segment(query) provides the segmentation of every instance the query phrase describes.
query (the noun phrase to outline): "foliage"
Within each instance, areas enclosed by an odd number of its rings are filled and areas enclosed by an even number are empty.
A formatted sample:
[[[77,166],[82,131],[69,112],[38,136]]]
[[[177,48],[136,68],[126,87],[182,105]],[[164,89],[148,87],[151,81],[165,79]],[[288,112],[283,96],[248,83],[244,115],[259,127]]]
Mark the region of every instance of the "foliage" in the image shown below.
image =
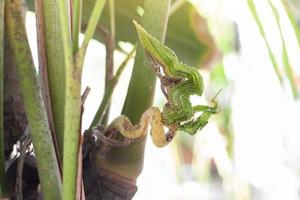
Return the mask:
[[[169,15],[170,17],[168,32],[166,39],[167,44],[187,63],[196,66],[206,65],[215,53],[215,47],[204,20],[199,14],[191,3],[185,2],[169,14],[171,0],[153,0],[111,1],[99,0],[73,0],[69,9],[65,0],[28,1],[30,9],[35,10],[37,18],[39,69],[40,74],[36,72],[26,34],[23,12],[24,8],[21,0],[6,0],[5,10],[6,30],[17,66],[17,73],[36,157],[37,163],[44,199],[62,199],[71,200],[80,198],[82,173],[81,162],[81,122],[83,102],[81,95],[81,77],[84,60],[89,41],[94,37],[99,39],[100,32],[110,28],[110,35],[116,43],[123,40],[135,43],[137,39],[131,19],[137,19],[157,40],[162,47],[165,39]],[[122,114],[126,115],[133,123],[137,123],[145,110],[152,106],[156,78],[149,64],[142,45],[149,50],[142,40],[142,44],[132,50],[119,68],[116,74],[107,85],[106,91],[101,104],[92,124],[91,129],[102,122],[108,107],[113,90],[123,69],[136,50],[135,63]],[[191,92],[184,96],[185,104],[180,107],[173,106],[177,113],[184,109],[193,110],[184,120],[176,119],[174,123],[178,128],[194,134],[200,129],[206,125],[208,118],[218,110],[218,106],[214,98],[211,106],[191,106],[188,98],[195,93],[201,96],[203,88],[202,78],[196,69],[176,62],[182,71],[189,69],[183,79],[188,77],[186,88],[180,91],[176,99],[167,99],[176,105],[182,95],[189,91],[191,86],[197,83],[196,91]],[[142,171],[145,145],[145,138],[122,149],[115,148],[105,157],[96,155],[94,161],[97,168],[102,168],[130,179],[135,180]],[[0,173],[1,191],[0,195],[4,196],[4,162],[1,162],[3,152],[0,151]],[[1,49],[0,62],[1,81],[3,81],[3,52]],[[3,117],[2,103],[3,95],[1,82],[0,116]],[[84,38],[82,43],[79,42],[79,33],[84,30]],[[193,117],[195,113],[200,111],[204,113],[194,121]],[[177,90],[173,90],[174,84],[170,89],[170,96],[177,94]],[[158,118],[160,122],[166,122],[170,117],[163,115],[164,119]],[[2,20],[4,11],[0,11],[0,25],[3,26]],[[0,131],[3,137],[3,123],[1,118]],[[170,81],[179,74],[165,74],[171,77]],[[168,140],[168,135],[161,133],[160,137]],[[3,28],[0,41],[3,47]],[[158,109],[155,116],[162,117]],[[5,5],[0,1],[0,9]],[[169,128],[174,126],[168,122]],[[5,147],[0,145],[1,151]],[[195,77],[198,81],[192,82]],[[162,124],[159,128],[163,130]],[[188,107],[183,106],[187,103]]]

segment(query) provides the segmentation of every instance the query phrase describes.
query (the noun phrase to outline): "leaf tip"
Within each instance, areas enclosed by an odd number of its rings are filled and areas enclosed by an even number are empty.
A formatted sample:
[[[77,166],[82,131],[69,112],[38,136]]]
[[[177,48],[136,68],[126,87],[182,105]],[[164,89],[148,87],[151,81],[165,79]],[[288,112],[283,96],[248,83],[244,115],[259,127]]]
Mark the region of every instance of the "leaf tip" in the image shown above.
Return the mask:
[[[140,39],[142,39],[143,32],[144,34],[145,32],[145,31],[142,27],[137,21],[133,20],[133,22],[135,26]]]
[[[133,21],[133,22],[136,28],[138,35],[140,41],[142,45],[146,50],[151,51],[151,49],[153,48],[153,40],[155,44],[156,43],[157,43],[156,39],[148,33],[147,32],[139,23],[134,20]],[[151,40],[152,42],[150,42]]]

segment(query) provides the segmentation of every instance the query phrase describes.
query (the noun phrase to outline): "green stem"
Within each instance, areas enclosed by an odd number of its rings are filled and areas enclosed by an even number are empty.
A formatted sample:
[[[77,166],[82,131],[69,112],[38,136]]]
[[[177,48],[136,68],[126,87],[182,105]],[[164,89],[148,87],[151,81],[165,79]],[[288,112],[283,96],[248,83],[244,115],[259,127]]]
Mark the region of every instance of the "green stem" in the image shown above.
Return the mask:
[[[137,49],[134,66],[125,102],[122,113],[127,116],[131,121],[134,124],[138,122],[142,113],[152,105],[156,78],[150,66],[144,51],[144,50],[140,44]],[[102,159],[97,156],[97,161],[100,166],[108,170],[134,180],[138,177],[142,170],[144,157],[145,140],[142,140],[131,145],[125,148],[118,148],[112,149],[109,155]],[[168,13],[170,4],[170,0],[145,0],[144,8],[145,12],[142,21],[142,26],[151,34],[160,40],[164,41],[168,18]]]
[[[127,65],[129,61],[133,56],[136,50],[136,46],[134,46],[134,47],[121,64],[117,71],[115,76],[113,78],[109,83],[105,92],[104,96],[100,105],[97,111],[89,128],[90,129],[94,127],[101,122],[105,114],[110,102],[111,97],[113,93],[114,89],[118,82],[120,76]]]
[[[5,5],[4,0],[0,0],[0,50],[0,197],[4,197],[7,195],[5,177],[5,168],[4,149],[4,136],[3,117],[3,113],[4,115],[3,108],[4,110],[3,103],[3,89],[4,69],[4,3]]]
[[[86,29],[85,34],[84,40],[82,44],[81,48],[86,49],[89,42],[93,37],[97,26],[98,25],[98,21],[101,15],[103,8],[105,4],[105,0],[97,0],[94,6],[94,8],[90,17],[89,22]]]
[[[258,27],[259,31],[263,38],[268,51],[269,57],[272,64],[274,68],[276,74],[280,82],[281,84],[282,82],[282,76],[279,70],[279,68],[274,55],[268,42],[267,39],[263,26],[260,20],[254,3],[253,0],[247,0],[248,6],[253,16]]]
[[[72,23],[74,24],[72,25],[73,31],[72,29],[73,37],[73,51],[74,55],[78,50],[79,46],[79,35],[81,28],[81,24],[82,6],[82,0],[74,0],[74,2],[73,17]]]
[[[96,28],[98,24],[98,21],[101,15],[103,8],[105,4],[105,0],[97,0],[96,2],[93,10],[88,23],[83,42],[80,48],[77,52],[75,56],[74,55],[74,60],[75,64],[81,72],[83,64],[85,55],[88,45],[89,41],[93,38]]]
[[[6,14],[5,17],[7,27],[7,31],[10,45],[13,51],[13,55],[15,59],[17,66],[18,81],[19,81],[25,108],[26,114],[31,132],[37,162],[37,166],[40,178],[44,199],[49,200],[58,199],[62,199],[62,186],[58,166],[52,141],[51,134],[48,122],[42,95],[36,71],[35,70],[29,45],[27,38],[26,31],[22,14],[23,5],[21,0],[6,0],[5,10]]]
[[[66,0],[58,0],[58,6],[59,22],[61,30],[62,43],[63,47],[62,49],[65,56],[64,58],[65,74],[66,79],[65,86],[65,96],[64,119],[64,127],[63,160],[63,200],[74,200],[76,196],[76,183],[78,160],[80,129],[81,105],[81,99],[80,95],[81,83],[82,66],[78,65],[78,60],[73,60],[72,52],[73,48],[72,48],[68,17],[68,10],[66,7]]]
[[[81,98],[80,94],[81,86],[81,82],[82,68],[84,57],[88,43],[93,36],[95,30],[105,2],[105,0],[98,0],[95,5],[89,22],[83,43],[73,59],[72,54],[72,48],[68,25],[68,18],[65,0],[59,0],[58,3],[59,19],[62,32],[63,50],[65,57],[66,83],[64,118],[64,129],[63,166],[63,196],[64,200],[71,200],[75,199],[76,193],[76,182],[78,161],[79,141],[80,136]]]
[[[292,92],[293,95],[296,100],[298,96],[298,92],[297,85],[295,81],[294,74],[292,67],[291,67],[289,59],[286,45],[282,30],[280,23],[280,16],[278,11],[271,1],[269,0],[268,1],[268,2],[271,8],[276,20],[275,19],[280,34],[282,46],[282,57],[284,68],[285,73],[289,81]]]
[[[51,105],[53,117],[55,132],[57,136],[57,140],[59,152],[59,156],[62,162],[63,157],[64,121],[65,95],[65,54],[63,50],[63,41],[61,36],[62,32],[61,27],[59,24],[59,17],[57,14],[58,7],[57,2],[59,0],[43,0],[42,2],[38,2],[41,0],[36,0],[38,4],[42,4],[42,11],[39,12],[43,15],[44,28],[43,32],[45,40],[46,57],[47,63],[46,63],[48,74],[49,88],[51,100]]]
[[[35,3],[35,9],[37,29],[37,38],[38,54],[39,76],[42,93],[47,115],[51,133],[52,138],[55,149],[57,160],[60,161],[60,154],[57,140],[57,136],[55,132],[55,128],[54,124],[51,100],[50,92],[49,87],[49,83],[47,61],[46,51],[45,32],[44,14],[43,9],[43,2],[38,0],[36,0]],[[59,164],[60,173],[62,176],[62,169],[61,162],[57,163]]]

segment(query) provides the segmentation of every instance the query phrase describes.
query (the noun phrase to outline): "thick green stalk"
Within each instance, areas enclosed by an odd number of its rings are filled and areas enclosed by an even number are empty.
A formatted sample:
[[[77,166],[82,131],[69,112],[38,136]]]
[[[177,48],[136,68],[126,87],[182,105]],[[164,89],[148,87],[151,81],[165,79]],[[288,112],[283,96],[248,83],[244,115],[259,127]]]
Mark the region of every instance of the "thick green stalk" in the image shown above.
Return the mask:
[[[282,59],[285,73],[289,81],[292,93],[295,99],[297,99],[298,95],[298,92],[297,85],[295,81],[294,73],[292,67],[291,67],[289,59],[286,45],[282,30],[280,23],[280,18],[279,13],[275,6],[274,6],[270,0],[268,0],[268,2],[270,6],[275,17],[275,20],[280,34],[282,46]]]
[[[6,195],[6,191],[5,172],[5,168],[4,149],[4,136],[3,117],[3,113],[4,115],[3,108],[3,89],[4,69],[4,0],[0,0],[0,50],[0,197],[5,197]]]
[[[13,51],[13,55],[17,65],[17,72],[27,117],[30,129],[36,157],[37,161],[37,166],[41,183],[44,199],[49,200],[58,199],[62,199],[62,186],[58,166],[52,141],[51,134],[48,122],[42,95],[40,88],[38,79],[33,62],[29,44],[27,38],[26,31],[22,14],[23,5],[21,0],[6,0],[5,11],[6,13],[5,18],[7,27],[7,31],[10,45]]]
[[[139,121],[140,117],[145,110],[152,106],[155,86],[156,78],[150,66],[144,51],[144,50],[140,44],[137,49],[133,71],[129,86],[127,95],[122,113],[128,117],[135,124]],[[124,148],[117,148],[113,149],[108,156],[102,159],[98,158],[100,166],[108,170],[134,180],[138,177],[142,170],[143,166],[144,156],[145,140],[143,140],[132,144],[128,147]],[[170,0],[145,0],[144,8],[145,12],[142,21],[142,26],[151,34],[163,42],[165,35],[167,25]]]
[[[254,18],[260,33],[263,38],[268,51],[269,57],[272,64],[274,68],[276,74],[280,82],[282,83],[282,76],[279,69],[278,64],[276,61],[275,57],[267,40],[265,32],[262,24],[260,20],[254,3],[253,0],[247,0],[248,5],[249,9],[250,10],[253,17]]]
[[[57,136],[57,140],[61,161],[63,157],[64,119],[65,95],[65,56],[63,50],[63,41],[61,35],[61,28],[59,24],[59,16],[57,15],[58,5],[57,7],[58,0],[43,0],[42,3],[44,27],[45,44],[47,65],[48,77],[50,94],[51,98],[51,103],[55,132]],[[42,0],[35,0],[38,1]]]
[[[35,0],[35,9],[37,29],[37,38],[38,54],[39,76],[42,93],[45,106],[49,124],[52,138],[56,154],[57,159],[58,161],[63,160],[58,156],[60,156],[58,144],[57,140],[57,136],[55,132],[55,128],[54,123],[51,102],[51,97],[49,87],[48,71],[47,62],[46,50],[45,33],[44,34],[45,29],[43,9],[43,2],[39,0]],[[62,171],[61,162],[59,162],[59,168],[62,176]]]
[[[63,166],[63,196],[64,200],[71,200],[75,199],[76,193],[76,183],[78,160],[80,130],[81,104],[81,95],[80,97],[82,68],[84,57],[88,43],[93,36],[105,2],[105,0],[97,0],[90,19],[82,47],[77,52],[73,59],[72,53],[72,49],[69,27],[66,4],[65,0],[59,0],[58,2],[59,20],[62,32],[63,50],[65,57],[66,83],[64,117],[64,129]]]
[[[63,136],[64,134],[63,153],[63,200],[74,200],[76,195],[76,183],[78,160],[79,141],[80,133],[81,102],[80,92],[81,86],[81,76],[82,70],[81,66],[77,65],[77,62],[73,60],[73,50],[71,42],[71,32],[69,28],[68,11],[65,0],[58,0],[58,8],[59,22],[61,31],[62,43],[62,50],[64,55],[65,77],[65,96],[64,119],[64,129]]]

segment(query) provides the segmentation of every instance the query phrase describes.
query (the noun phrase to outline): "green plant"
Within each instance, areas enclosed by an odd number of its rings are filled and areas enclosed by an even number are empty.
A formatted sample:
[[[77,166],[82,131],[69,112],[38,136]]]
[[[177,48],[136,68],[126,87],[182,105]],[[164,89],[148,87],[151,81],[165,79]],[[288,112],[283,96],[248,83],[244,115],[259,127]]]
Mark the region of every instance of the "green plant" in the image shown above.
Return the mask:
[[[17,74],[36,157],[42,192],[45,199],[61,199],[70,200],[81,198],[81,154],[80,146],[82,139],[80,130],[83,101],[80,93],[81,87],[81,78],[84,59],[89,42],[100,30],[98,22],[101,16],[105,17],[105,12],[109,10],[110,34],[113,43],[120,39],[115,29],[118,25],[117,14],[120,8],[116,8],[113,0],[107,1],[103,0],[87,1],[76,0],[70,1],[70,11],[66,6],[69,1],[57,0],[34,1],[34,6],[37,18],[37,24],[39,56],[39,74],[36,72],[27,38],[24,22],[24,8],[21,0],[5,0],[5,18],[7,34],[17,68]],[[138,122],[145,110],[152,106],[156,78],[149,64],[142,45],[138,45],[137,49],[133,48],[118,70],[114,77],[111,73],[111,64],[107,64],[106,83],[106,91],[101,104],[91,125],[90,130],[94,129],[97,125],[105,123],[110,104],[111,95],[121,73],[131,57],[136,52],[134,68],[122,114],[128,117],[134,124]],[[142,171],[145,140],[141,140],[133,143],[127,147],[120,149],[112,149],[109,155],[102,157],[96,152],[94,161],[97,168],[106,170],[135,181]],[[171,0],[146,0],[137,2],[142,3],[144,12],[142,17],[134,17],[157,39],[164,41],[169,14]],[[192,107],[189,103],[189,97],[194,91],[184,96],[184,102],[188,107],[182,106],[175,109],[179,112],[184,108],[194,109],[185,119],[175,119],[169,127],[174,128],[173,124],[184,130],[194,133],[205,125],[210,115],[216,113],[217,105],[213,99],[213,107],[204,106]],[[187,84],[187,90],[171,89],[170,97],[174,92],[177,96],[174,100],[168,99],[168,104],[176,101],[196,82],[199,95],[201,95],[203,88],[202,80],[196,69],[189,68],[193,75],[190,79],[188,71],[182,79],[186,78],[190,81],[195,77],[198,81]],[[0,157],[0,166],[1,195],[5,195],[4,186],[4,163]],[[190,3],[184,2],[180,6],[189,14],[195,11]],[[194,113],[200,111],[205,112],[195,122],[190,120]],[[180,42],[176,45],[176,39],[169,43],[178,48],[179,52],[183,52],[180,46]],[[84,35],[83,43],[79,44],[79,34],[83,29]],[[177,3],[172,15],[176,17],[176,12],[180,9]],[[196,36],[190,38],[198,44],[202,44]],[[199,64],[199,58],[187,61]],[[171,117],[164,116],[164,126]],[[210,44],[206,42],[207,46],[200,51],[206,52],[205,48],[210,49]],[[177,78],[177,74],[170,74],[172,80]],[[142,41],[143,46],[149,51],[149,46]],[[114,53],[114,43],[109,53]],[[33,7],[33,1],[28,1],[29,6]],[[185,50],[194,46],[187,44]],[[89,12],[85,12],[86,8],[91,5]],[[199,56],[203,54],[198,51],[194,51]],[[0,132],[3,132],[1,118]],[[1,0],[0,9],[4,6]],[[1,89],[1,100],[4,95]],[[130,42],[136,42],[136,37]],[[180,124],[183,120],[187,124]],[[3,116],[1,104],[1,117]],[[109,4],[109,9],[104,6]],[[160,55],[155,55],[156,60]],[[135,102],[140,102],[138,107]],[[183,65],[181,69],[187,69]],[[131,1],[128,5],[133,6]],[[159,112],[156,116],[161,117]],[[163,129],[162,125],[158,128]],[[1,36],[3,40],[3,32]]]

